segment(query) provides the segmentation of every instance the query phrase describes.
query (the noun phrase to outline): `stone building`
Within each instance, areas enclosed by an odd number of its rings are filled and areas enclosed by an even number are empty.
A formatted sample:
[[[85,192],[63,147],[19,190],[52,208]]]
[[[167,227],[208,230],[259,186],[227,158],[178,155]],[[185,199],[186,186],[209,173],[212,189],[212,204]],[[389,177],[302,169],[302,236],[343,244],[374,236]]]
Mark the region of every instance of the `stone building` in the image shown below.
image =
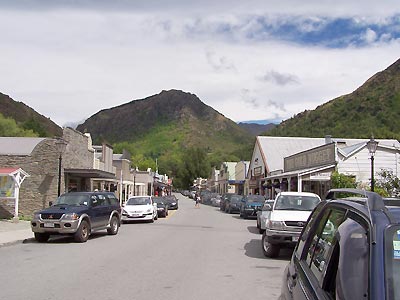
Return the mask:
[[[58,170],[59,156],[56,144],[56,139],[21,137],[16,138],[12,137],[0,137],[0,167],[17,167],[21,168],[31,176],[25,180],[20,190],[20,194],[19,209],[20,215],[30,216],[34,211],[47,206],[49,202],[54,200],[57,196],[58,184]],[[12,214],[14,210],[14,205],[5,197],[0,197],[0,202],[1,210],[4,214],[0,217],[10,217],[4,212],[8,211]]]
[[[66,143],[65,149],[61,154],[57,145],[59,139],[53,138],[9,137],[0,137],[0,168],[7,168],[17,167],[22,169],[30,175],[24,182],[20,190],[19,214],[23,216],[31,216],[33,212],[48,206],[50,201],[54,201],[58,196],[58,188],[62,194],[67,191],[86,191],[93,190],[93,178],[110,180],[115,179],[115,167],[112,166],[112,153],[107,145],[103,146],[107,155],[98,159],[95,155],[95,151],[92,146],[90,135],[86,135],[70,128],[63,128],[63,138]],[[12,201],[8,197],[0,196],[0,218],[8,218],[14,211],[14,206]],[[61,169],[58,168],[61,161]],[[111,158],[111,160],[105,158]]]

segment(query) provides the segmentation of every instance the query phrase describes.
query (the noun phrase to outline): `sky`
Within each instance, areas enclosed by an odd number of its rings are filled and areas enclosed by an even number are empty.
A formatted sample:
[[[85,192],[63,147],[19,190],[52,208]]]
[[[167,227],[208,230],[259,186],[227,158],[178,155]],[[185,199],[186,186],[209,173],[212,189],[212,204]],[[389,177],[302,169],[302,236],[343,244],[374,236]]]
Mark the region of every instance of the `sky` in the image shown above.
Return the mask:
[[[301,0],[245,0],[205,0],[201,1],[167,0],[0,0],[0,92],[31,107],[61,126],[81,122],[99,111],[159,93],[163,90],[177,89],[195,94],[205,103],[235,122],[254,121],[260,123],[279,122],[306,110],[310,110],[339,96],[353,92],[374,74],[385,69],[400,58],[400,5],[398,0]]]

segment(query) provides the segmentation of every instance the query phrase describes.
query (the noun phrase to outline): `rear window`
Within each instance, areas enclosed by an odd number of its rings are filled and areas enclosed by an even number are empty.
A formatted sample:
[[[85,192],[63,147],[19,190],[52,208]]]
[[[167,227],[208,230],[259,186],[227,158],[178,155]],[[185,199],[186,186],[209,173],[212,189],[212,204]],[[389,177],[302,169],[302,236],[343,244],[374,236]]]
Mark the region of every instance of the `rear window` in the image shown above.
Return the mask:
[[[274,210],[293,210],[308,211],[312,211],[317,205],[320,201],[321,200],[317,197],[312,196],[292,195],[280,195],[276,200],[275,206]]]
[[[387,287],[387,299],[400,299],[400,225],[390,227],[386,230],[385,249],[386,253],[385,270],[385,276]]]

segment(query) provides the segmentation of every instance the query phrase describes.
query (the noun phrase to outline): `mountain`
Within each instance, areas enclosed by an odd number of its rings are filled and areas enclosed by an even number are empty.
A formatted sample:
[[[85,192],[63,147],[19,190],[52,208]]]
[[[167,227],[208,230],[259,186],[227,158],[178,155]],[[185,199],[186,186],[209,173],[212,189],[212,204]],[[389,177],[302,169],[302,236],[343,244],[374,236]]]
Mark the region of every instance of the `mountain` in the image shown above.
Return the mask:
[[[276,124],[271,123],[269,124],[265,124],[249,123],[242,122],[238,123],[239,126],[247,131],[251,134],[255,136],[257,136],[270,130],[276,127]]]
[[[48,118],[38,113],[34,110],[28,106],[21,102],[18,102],[14,100],[7,95],[0,93],[0,114],[4,117],[9,119],[13,119],[20,128],[33,130],[38,136],[47,137],[62,136],[62,128]]]
[[[77,130],[91,133],[94,143],[107,142],[114,145],[118,148],[121,144],[134,154],[139,153],[156,158],[168,153],[172,155],[190,147],[196,147],[204,149],[209,155],[218,154],[223,156],[236,155],[238,159],[242,159],[242,148],[251,149],[253,141],[253,137],[238,125],[201,101],[196,95],[177,90],[170,90],[142,99],[133,101],[113,108],[102,110],[89,118],[82,124],[78,125]]]
[[[265,135],[278,136],[295,136],[322,137],[326,135],[330,135],[335,137],[358,138],[368,138],[373,135],[377,138],[392,138],[400,140],[400,58],[385,70],[376,74],[369,79],[360,87],[352,93],[339,97],[319,106],[314,110],[302,112],[289,119],[282,122],[275,128],[265,133]]]

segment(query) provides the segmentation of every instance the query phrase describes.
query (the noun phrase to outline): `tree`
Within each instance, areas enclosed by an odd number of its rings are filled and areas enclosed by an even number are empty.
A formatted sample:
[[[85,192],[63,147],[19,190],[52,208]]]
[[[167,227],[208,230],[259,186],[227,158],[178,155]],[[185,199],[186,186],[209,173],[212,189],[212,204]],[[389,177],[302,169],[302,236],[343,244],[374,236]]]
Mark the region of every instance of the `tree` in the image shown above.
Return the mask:
[[[398,196],[400,192],[400,178],[395,175],[394,175],[392,170],[382,169],[381,170],[378,174],[378,178],[375,183],[375,186],[379,189],[383,190],[384,194],[384,196]]]
[[[178,172],[177,177],[178,175],[177,181],[175,181],[180,188],[187,188],[194,184],[193,183],[194,179],[199,177],[203,177],[203,178],[208,176],[210,171],[210,167],[207,158],[207,153],[202,148],[191,147],[184,151],[182,158],[182,164]]]
[[[331,177],[332,187],[335,188],[355,188],[358,186],[354,177],[339,173],[339,172],[336,171],[332,173]]]

